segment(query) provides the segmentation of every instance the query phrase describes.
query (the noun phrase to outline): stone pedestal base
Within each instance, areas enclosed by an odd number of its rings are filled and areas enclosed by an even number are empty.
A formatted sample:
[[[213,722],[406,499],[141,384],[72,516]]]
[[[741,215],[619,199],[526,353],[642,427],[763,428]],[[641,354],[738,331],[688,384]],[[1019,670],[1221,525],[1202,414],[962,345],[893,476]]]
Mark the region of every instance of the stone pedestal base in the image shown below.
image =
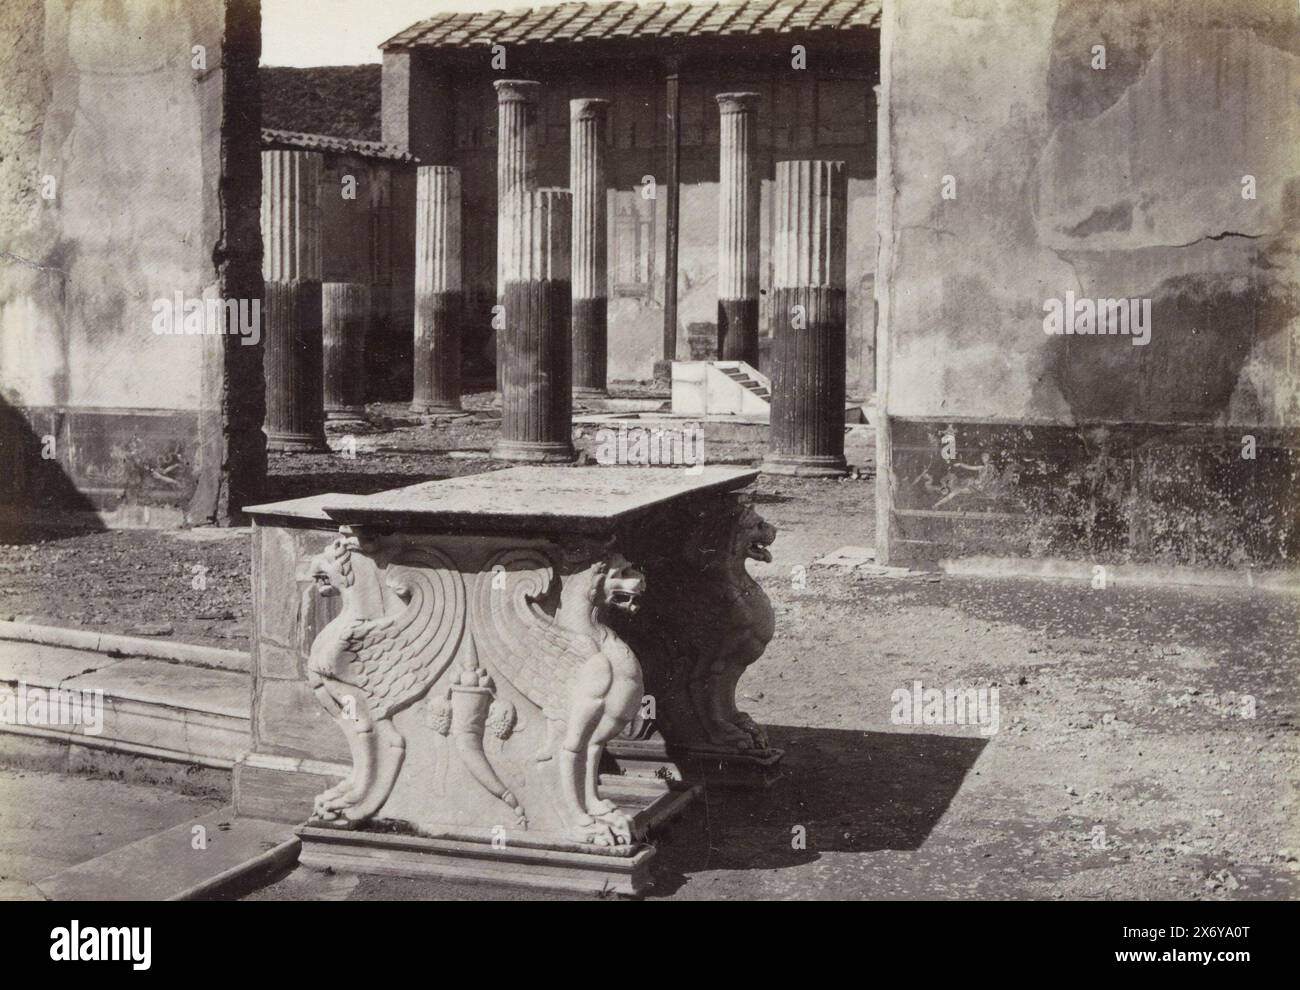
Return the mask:
[[[644,892],[655,847],[647,842],[603,848],[573,841],[561,833],[532,832],[510,833],[483,828],[420,826],[417,833],[409,834],[380,829],[342,829],[309,823],[295,830],[302,843],[299,864],[309,868],[415,878],[430,877],[511,885],[537,889],[636,896]],[[634,814],[635,830],[651,837],[657,827],[680,814],[700,792],[698,787],[662,784],[651,789],[631,781],[620,787],[602,780],[602,788]]]
[[[571,443],[498,440],[491,448],[490,456],[494,459],[527,463],[569,463],[576,459],[576,453]]]
[[[293,432],[267,431],[267,450],[282,452],[327,452],[328,446],[319,435],[311,432]]]
[[[354,424],[366,422],[364,406],[346,407],[325,410],[325,420],[327,425],[339,425]]]
[[[802,477],[841,477],[847,472],[847,462],[843,456],[823,456],[769,455],[763,460],[760,470],[766,474]]]
[[[775,748],[742,752],[717,746],[682,747],[668,746],[661,737],[645,740],[618,739],[607,746],[607,753],[621,773],[633,777],[679,780],[708,787],[767,788],[781,776],[780,762],[785,754],[783,750]]]
[[[414,399],[410,406],[411,412],[419,414],[465,414],[459,403],[443,402],[428,400]]]

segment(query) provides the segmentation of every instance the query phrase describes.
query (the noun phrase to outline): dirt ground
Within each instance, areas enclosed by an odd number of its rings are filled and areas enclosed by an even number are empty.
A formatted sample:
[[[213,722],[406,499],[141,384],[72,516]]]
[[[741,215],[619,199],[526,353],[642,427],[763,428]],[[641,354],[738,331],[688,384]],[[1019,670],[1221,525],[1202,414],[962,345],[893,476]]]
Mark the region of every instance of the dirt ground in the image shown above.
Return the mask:
[[[779,530],[772,563],[750,565],[778,610],[778,634],[741,684],[742,703],[786,751],[783,777],[765,791],[716,791],[670,829],[655,861],[653,899],[878,898],[1293,899],[1300,893],[1299,604],[1277,593],[1198,589],[1090,588],[1087,584],[959,579],[930,574],[888,579],[813,563],[839,546],[873,544],[874,504],[869,447],[848,451],[865,478],[840,482],[762,478],[750,492],[757,507]],[[247,536],[197,533],[101,533],[0,547],[0,615],[125,632],[170,627],[167,637],[241,648],[249,622]],[[397,409],[384,429],[355,434],[356,455],[284,455],[272,461],[274,499],[324,491],[368,491],[493,467],[483,457],[496,428],[480,399],[481,416],[432,427],[402,421]],[[386,879],[327,876],[299,869],[255,896],[292,898],[522,897],[519,891]],[[893,691],[925,686],[998,689],[999,731],[985,736],[976,726],[895,724]],[[709,460],[741,461],[762,456],[753,446],[712,444]],[[206,567],[204,588],[194,587],[195,565]]]

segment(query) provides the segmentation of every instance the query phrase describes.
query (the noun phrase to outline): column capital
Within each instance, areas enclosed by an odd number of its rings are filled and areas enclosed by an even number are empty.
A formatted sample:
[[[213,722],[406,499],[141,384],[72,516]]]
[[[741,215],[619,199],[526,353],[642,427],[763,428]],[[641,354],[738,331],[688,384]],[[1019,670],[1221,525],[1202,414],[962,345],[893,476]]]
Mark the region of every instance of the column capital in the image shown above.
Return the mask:
[[[570,100],[570,113],[571,121],[587,120],[606,116],[611,101],[601,98],[580,98]]]
[[[722,113],[740,113],[755,109],[761,98],[760,94],[753,92],[730,92],[717,94],[715,98]]]
[[[493,85],[496,90],[499,102],[522,102],[533,103],[537,101],[541,86],[540,82],[529,80],[502,79],[494,81]]]

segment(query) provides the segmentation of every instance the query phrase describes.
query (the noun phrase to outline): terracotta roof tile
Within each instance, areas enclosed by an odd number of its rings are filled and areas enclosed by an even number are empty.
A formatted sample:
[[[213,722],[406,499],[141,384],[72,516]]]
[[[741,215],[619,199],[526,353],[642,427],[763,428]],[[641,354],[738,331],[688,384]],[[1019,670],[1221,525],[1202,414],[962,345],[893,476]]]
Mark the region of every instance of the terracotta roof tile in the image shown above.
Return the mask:
[[[667,32],[668,36],[687,34],[693,34],[699,25],[711,12],[711,5],[701,4],[684,4],[687,9],[682,18],[675,22]]]
[[[383,43],[385,49],[464,47],[484,43],[528,44],[546,42],[582,42],[615,38],[642,38],[720,35],[744,35],[819,30],[838,30],[876,27],[879,23],[881,0],[714,0],[710,2],[672,0],[662,3],[600,2],[576,0],[547,7],[474,13],[448,12],[414,24]]]
[[[298,150],[354,154],[362,157],[388,160],[403,163],[419,163],[417,158],[393,146],[378,142],[315,134],[272,129],[261,129],[261,144],[263,148],[285,148]]]

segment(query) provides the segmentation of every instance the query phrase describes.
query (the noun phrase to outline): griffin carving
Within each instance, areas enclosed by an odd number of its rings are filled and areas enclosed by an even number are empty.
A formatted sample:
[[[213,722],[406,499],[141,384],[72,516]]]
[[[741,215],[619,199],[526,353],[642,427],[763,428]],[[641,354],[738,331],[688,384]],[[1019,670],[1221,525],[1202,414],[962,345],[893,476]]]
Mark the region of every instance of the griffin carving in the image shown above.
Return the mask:
[[[747,559],[771,562],[769,546],[776,538],[776,530],[746,502],[733,498],[724,500],[722,513],[706,515],[689,541],[679,579],[658,604],[658,613],[675,632],[670,652],[676,656],[698,727],[709,744],[737,750],[767,750],[769,741],[760,726],[736,705],[735,696],[738,682],[748,666],[762,655],[775,630],[775,616],[767,595],[746,570]]]
[[[340,783],[315,797],[315,816],[326,821],[361,822],[375,814],[387,800],[404,760],[405,740],[391,722],[393,715],[424,696],[456,655],[466,620],[464,581],[450,560],[433,548],[405,549],[399,538],[353,534],[345,527],[341,536],[311,561],[311,572],[322,597],[342,596],[341,612],[319,633],[312,645],[306,676],[321,703],[345,732],[353,761],[352,773]]]
[[[611,609],[635,614],[645,587],[644,577],[619,555],[602,551],[565,559],[568,571],[557,583],[551,559],[539,550],[509,550],[496,555],[478,579],[475,595],[475,627],[484,656],[500,676],[540,709],[547,720],[547,740],[537,758],[539,762],[555,760],[558,779],[557,806],[566,827],[581,841],[604,845],[629,844],[634,840],[632,815],[597,794],[600,762],[606,743],[617,736],[637,711],[644,691],[640,663],[626,644],[604,623]]]

